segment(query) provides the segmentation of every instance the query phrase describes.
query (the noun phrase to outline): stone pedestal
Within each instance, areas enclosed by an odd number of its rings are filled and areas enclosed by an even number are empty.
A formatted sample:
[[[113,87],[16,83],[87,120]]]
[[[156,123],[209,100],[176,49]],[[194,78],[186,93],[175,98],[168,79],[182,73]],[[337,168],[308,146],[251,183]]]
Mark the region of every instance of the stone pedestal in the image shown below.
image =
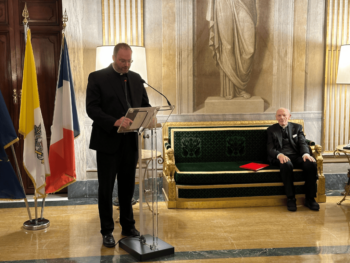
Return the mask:
[[[237,97],[230,100],[228,100],[222,97],[208,97],[205,102],[205,113],[230,113],[234,114],[241,113],[260,113],[264,112],[264,102],[262,98],[258,96],[252,96],[251,98],[245,99],[241,97]]]

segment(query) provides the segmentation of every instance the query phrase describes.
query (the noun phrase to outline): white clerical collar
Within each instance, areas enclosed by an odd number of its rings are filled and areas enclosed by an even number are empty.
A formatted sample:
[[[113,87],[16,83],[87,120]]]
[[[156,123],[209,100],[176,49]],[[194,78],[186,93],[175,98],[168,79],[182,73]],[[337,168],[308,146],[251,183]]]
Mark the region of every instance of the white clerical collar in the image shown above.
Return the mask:
[[[286,126],[279,125],[282,129],[286,129],[288,127],[288,123]]]
[[[112,62],[112,66],[114,70],[114,71],[121,75],[125,74],[123,73],[121,73],[117,71],[114,67],[113,63]]]

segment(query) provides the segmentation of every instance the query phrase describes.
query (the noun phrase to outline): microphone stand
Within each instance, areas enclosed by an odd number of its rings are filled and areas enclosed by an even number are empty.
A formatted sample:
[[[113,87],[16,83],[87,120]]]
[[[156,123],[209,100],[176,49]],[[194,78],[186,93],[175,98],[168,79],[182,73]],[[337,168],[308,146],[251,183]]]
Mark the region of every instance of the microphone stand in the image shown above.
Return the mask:
[[[171,104],[164,94],[163,94],[156,89],[154,88],[143,80],[142,78],[141,81],[142,83],[147,85],[161,95],[166,99],[167,103],[168,104],[171,109],[172,107],[172,105]]]

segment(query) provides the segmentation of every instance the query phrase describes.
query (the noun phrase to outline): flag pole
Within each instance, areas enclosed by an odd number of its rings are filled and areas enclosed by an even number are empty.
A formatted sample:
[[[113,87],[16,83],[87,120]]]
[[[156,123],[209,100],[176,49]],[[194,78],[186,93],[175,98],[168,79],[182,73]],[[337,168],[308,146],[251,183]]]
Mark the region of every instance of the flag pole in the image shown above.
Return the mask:
[[[29,216],[30,222],[32,221],[31,213],[29,207],[27,199],[25,192],[25,190],[22,179],[18,163],[16,156],[16,154],[12,143],[11,148],[12,152],[15,162],[15,164],[19,180],[20,183],[24,192],[25,196],[25,198],[24,199],[27,210]]]
[[[24,18],[23,22],[24,28],[24,32],[25,44],[27,41],[27,34],[28,24],[29,14],[26,3],[25,1],[25,6],[23,10],[22,15]]]
[[[41,216],[41,220],[45,219],[43,217],[43,215],[45,204],[45,198],[47,197],[44,197],[42,203]]]
[[[68,16],[66,10],[66,8],[63,16],[62,19],[63,24],[62,27],[62,36],[61,47],[63,50],[64,46],[64,42],[65,32],[66,24],[68,21]],[[60,59],[60,63],[61,63],[61,59],[62,53],[61,51]]]
[[[38,216],[37,209],[38,211],[37,206],[37,200],[36,191],[34,195],[35,205],[35,225],[38,225]]]
[[[35,204],[35,220],[32,220],[29,208],[26,199],[25,200],[29,215],[30,219],[23,224],[23,228],[29,230],[40,230],[46,228],[50,226],[50,221],[41,217],[39,222],[37,210],[37,200],[36,193],[34,194]],[[24,35],[25,45],[27,42],[27,30],[29,29],[28,22],[29,18],[29,14],[26,3],[25,1],[25,6],[23,10],[22,15],[24,18],[23,22],[24,30]],[[21,181],[23,189],[24,190],[22,179],[19,181]],[[16,166],[18,166],[16,158],[15,157],[16,162]],[[45,197],[43,200],[43,205],[45,202]],[[19,174],[20,179],[21,177],[20,172]],[[19,172],[19,167],[18,169],[17,167],[18,171]]]

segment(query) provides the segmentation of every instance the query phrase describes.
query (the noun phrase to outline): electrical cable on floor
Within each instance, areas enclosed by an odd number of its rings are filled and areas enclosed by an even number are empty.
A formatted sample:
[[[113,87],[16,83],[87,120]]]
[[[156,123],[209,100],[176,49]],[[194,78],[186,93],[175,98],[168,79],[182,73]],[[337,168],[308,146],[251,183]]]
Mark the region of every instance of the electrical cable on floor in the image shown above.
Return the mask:
[[[140,240],[141,240],[141,237],[139,236],[127,236],[125,237],[124,237],[120,239],[117,241],[116,246],[117,246],[119,242],[120,244],[120,241],[126,239],[131,238],[129,239],[136,238]]]

